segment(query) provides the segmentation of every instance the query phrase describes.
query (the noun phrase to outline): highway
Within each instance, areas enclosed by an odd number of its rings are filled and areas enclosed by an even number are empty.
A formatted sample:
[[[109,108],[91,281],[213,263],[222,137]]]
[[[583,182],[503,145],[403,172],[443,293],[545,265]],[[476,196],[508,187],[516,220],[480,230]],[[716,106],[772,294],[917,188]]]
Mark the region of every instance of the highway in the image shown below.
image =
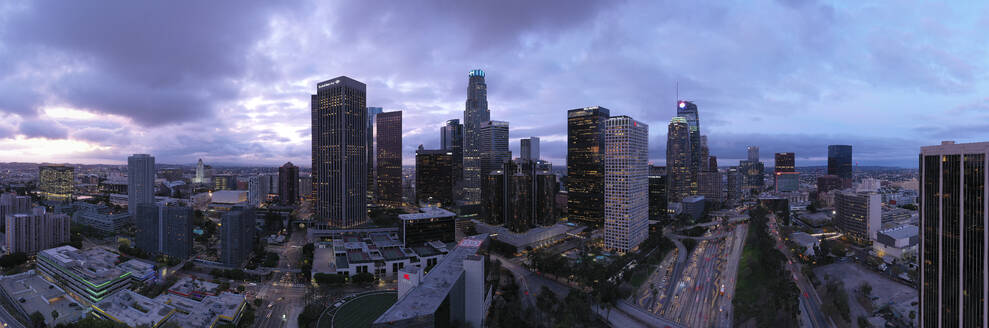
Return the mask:
[[[2,307],[0,307],[0,325],[5,328],[24,328],[24,326]]]
[[[785,267],[790,270],[800,291],[800,296],[804,301],[805,309],[801,312],[808,314],[813,327],[820,328],[835,327],[835,323],[825,316],[821,310],[821,300],[816,290],[813,285],[803,274],[799,262],[795,261],[794,256],[786,246],[779,232],[776,220],[775,215],[769,214],[769,226],[771,233],[775,238],[777,247],[787,258],[787,264]]]

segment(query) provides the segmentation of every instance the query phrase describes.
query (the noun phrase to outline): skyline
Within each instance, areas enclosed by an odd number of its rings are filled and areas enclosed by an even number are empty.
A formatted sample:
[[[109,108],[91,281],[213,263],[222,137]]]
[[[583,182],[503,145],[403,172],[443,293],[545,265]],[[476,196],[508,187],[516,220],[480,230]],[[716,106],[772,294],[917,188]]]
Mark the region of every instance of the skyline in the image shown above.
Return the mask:
[[[795,152],[797,167],[825,165],[828,144],[852,144],[854,163],[916,168],[918,148],[945,140],[968,142],[989,138],[989,125],[989,121],[988,36],[978,35],[989,27],[986,4],[919,4],[902,8],[855,4],[833,7],[811,2],[762,2],[758,5],[705,4],[691,8],[633,1],[609,8],[597,3],[563,6],[558,2],[384,4],[238,3],[243,15],[227,16],[228,3],[106,3],[14,2],[0,5],[0,147],[0,162],[45,162],[122,165],[131,153],[149,153],[162,163],[187,164],[202,158],[208,163],[278,166],[285,162],[310,163],[309,96],[316,83],[342,74],[367,84],[367,105],[403,111],[403,165],[413,165],[415,149],[422,143],[426,149],[440,149],[440,128],[448,119],[463,119],[467,71],[485,70],[491,119],[509,122],[512,155],[519,156],[519,138],[539,137],[542,158],[563,166],[566,156],[566,111],[577,107],[604,106],[615,115],[629,115],[655,127],[664,127],[675,114],[676,95],[697,105],[713,154],[725,168],[745,158],[745,145],[759,145],[766,163],[775,152]],[[649,159],[658,165],[665,162],[666,128],[649,131]],[[333,51],[352,43],[351,52]]]

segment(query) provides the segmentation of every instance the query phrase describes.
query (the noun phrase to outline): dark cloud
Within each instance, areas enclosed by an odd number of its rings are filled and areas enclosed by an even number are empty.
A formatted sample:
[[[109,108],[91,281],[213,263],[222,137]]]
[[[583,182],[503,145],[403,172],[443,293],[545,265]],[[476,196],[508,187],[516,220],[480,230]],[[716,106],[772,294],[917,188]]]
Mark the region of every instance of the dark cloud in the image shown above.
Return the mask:
[[[26,137],[31,138],[60,139],[64,139],[68,137],[68,130],[66,127],[62,126],[56,122],[48,120],[27,120],[20,123],[19,128],[19,132]]]

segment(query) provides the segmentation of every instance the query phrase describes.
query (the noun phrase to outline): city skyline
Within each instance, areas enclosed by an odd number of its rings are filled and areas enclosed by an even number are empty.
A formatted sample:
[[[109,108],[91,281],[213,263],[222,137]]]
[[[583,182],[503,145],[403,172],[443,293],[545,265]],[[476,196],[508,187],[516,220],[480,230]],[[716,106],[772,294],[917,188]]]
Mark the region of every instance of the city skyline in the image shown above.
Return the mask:
[[[866,5],[827,6],[815,3],[771,3],[735,8],[720,3],[690,9],[638,2],[606,7],[587,3],[561,10],[557,3],[461,4],[441,9],[438,2],[412,8],[407,4],[387,4],[370,8],[358,3],[288,5],[243,3],[243,15],[230,17],[223,3],[194,4],[199,15],[178,21],[184,4],[151,4],[101,5],[39,2],[1,6],[0,63],[0,111],[6,117],[0,128],[0,161],[122,164],[129,153],[150,153],[163,163],[193,163],[199,158],[214,163],[276,166],[284,162],[309,163],[308,94],[314,83],[343,74],[368,84],[368,105],[407,113],[403,130],[403,165],[413,165],[415,147],[440,148],[436,131],[447,119],[462,118],[464,75],[473,68],[486,71],[492,119],[511,122],[510,149],[518,155],[519,138],[541,137],[542,158],[558,165],[565,164],[566,110],[598,104],[663,127],[675,111],[676,94],[697,104],[703,115],[712,153],[727,167],[744,158],[744,145],[759,145],[764,153],[796,152],[796,166],[823,165],[829,144],[854,144],[856,163],[916,167],[916,148],[946,140],[969,142],[985,139],[989,99],[985,98],[986,37],[978,34],[989,26],[989,18],[974,4],[929,4],[880,10]],[[323,63],[313,55],[350,42],[364,42],[368,47]],[[650,132],[650,161],[663,164],[665,128]],[[354,17],[377,23],[360,30],[340,31],[339,27],[356,24]],[[127,29],[144,31],[119,38],[93,37]],[[424,26],[414,18],[426,11],[434,18]],[[151,32],[134,24],[152,24],[171,27]],[[124,13],[153,13],[144,20],[131,20]],[[617,42],[626,50],[594,52]],[[506,20],[524,5],[526,15]],[[417,38],[408,33],[426,33],[437,38]],[[43,56],[16,56],[43,51]],[[465,28],[448,34],[450,26]],[[236,42],[223,36],[237,33]],[[894,31],[884,26],[905,26]]]

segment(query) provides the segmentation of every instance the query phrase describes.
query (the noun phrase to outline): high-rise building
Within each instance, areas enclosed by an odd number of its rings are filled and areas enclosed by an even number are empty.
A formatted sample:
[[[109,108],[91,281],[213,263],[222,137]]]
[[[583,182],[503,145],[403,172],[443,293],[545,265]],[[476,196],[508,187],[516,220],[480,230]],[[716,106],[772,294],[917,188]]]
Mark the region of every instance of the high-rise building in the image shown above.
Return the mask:
[[[540,156],[540,152],[539,137],[531,137],[529,138],[524,138],[520,140],[520,157],[526,160],[535,161],[539,160]]]
[[[221,262],[229,266],[238,267],[242,265],[254,248],[255,230],[254,226],[255,214],[253,209],[241,207],[236,207],[233,209],[223,214],[221,221]],[[361,174],[360,178],[363,180],[367,177]]]
[[[237,176],[230,174],[217,174],[212,176],[213,186],[214,190],[237,190]]]
[[[308,175],[304,176],[300,176],[299,181],[299,193],[301,198],[310,199],[312,198],[313,182],[312,177]]]
[[[39,189],[43,198],[48,201],[55,202],[66,202],[71,200],[72,194],[74,187],[74,167],[63,165],[41,165],[39,168]]]
[[[505,161],[501,169],[495,170],[484,178],[486,182],[483,189],[484,201],[484,209],[483,214],[487,223],[492,224],[504,224],[510,230],[516,232],[523,232],[535,226],[550,225],[556,222],[555,207],[555,198],[559,188],[556,182],[556,176],[549,172],[548,166],[543,162],[528,161],[520,158],[513,161]]]
[[[774,174],[775,180],[774,187],[776,192],[787,192],[798,191],[799,187],[799,182],[800,172],[777,172]]]
[[[14,193],[4,193],[0,195],[0,220],[4,220],[7,215],[18,214],[24,214],[31,213],[31,208],[32,202],[30,196],[19,196]]]
[[[280,204],[284,206],[297,204],[299,199],[299,167],[290,162],[288,162],[280,167],[278,180],[279,200]]]
[[[742,187],[744,183],[744,178],[742,172],[739,167],[735,166],[731,166],[726,170],[727,182],[727,196],[729,201],[736,202],[740,200],[744,197]]]
[[[128,211],[132,216],[136,214],[138,204],[154,203],[155,171],[155,158],[147,154],[135,154],[128,157]]]
[[[716,156],[708,156],[708,162],[707,171],[718,171],[718,161]]]
[[[795,172],[795,154],[792,152],[784,152],[782,153],[775,153],[774,173],[783,172]]]
[[[365,84],[344,76],[317,83],[317,93],[311,96],[312,118],[312,165],[314,212],[317,219],[328,223],[334,227],[350,227],[362,224],[367,221],[367,129],[366,88]]]
[[[186,259],[192,256],[194,211],[191,207],[168,206],[151,203],[140,203],[137,208],[136,222],[137,232],[135,240],[136,247],[152,255],[164,255],[180,259]]]
[[[834,221],[837,228],[845,233],[845,235],[860,243],[867,243],[871,240],[875,240],[877,231],[881,228],[881,195],[877,193],[868,193],[840,192],[835,195],[835,210]]]
[[[605,147],[605,247],[623,252],[635,249],[648,235],[649,194],[648,181],[648,126],[627,116],[610,117],[606,122]]]
[[[708,139],[706,135],[701,135],[700,140],[699,161],[700,161],[699,165],[698,172],[707,172],[711,171],[710,166],[710,150],[708,146]],[[713,171],[716,171],[715,168]]]
[[[454,156],[452,151],[443,149],[437,150],[425,150],[420,144],[416,154],[416,188],[415,193],[417,203],[422,203],[433,204],[438,203],[442,206],[447,206],[452,205],[454,198]]]
[[[509,135],[509,123],[502,121],[486,121],[481,123],[479,130],[479,143],[481,170],[482,177],[488,174],[492,171],[500,169],[505,161],[511,160],[511,154],[508,143]]]
[[[761,192],[765,186],[764,177],[764,164],[758,161],[744,160],[739,162],[739,169],[743,176],[742,190],[746,193],[751,193],[752,191]]]
[[[757,146],[748,146],[747,149],[747,159],[748,161],[757,162],[760,160],[759,151],[759,147]]]
[[[715,201],[720,202],[724,200],[722,191],[723,189],[722,181],[723,181],[721,172],[716,171],[706,171],[698,173],[698,190],[697,195],[704,196],[707,202]]]
[[[479,208],[481,197],[482,171],[481,166],[480,141],[481,143],[480,129],[482,122],[490,121],[490,114],[487,101],[487,86],[485,82],[485,74],[483,70],[476,69],[469,72],[469,77],[464,115],[463,170],[463,199],[468,208],[465,212],[477,212]]]
[[[568,220],[573,220],[585,223],[600,225],[604,222],[604,161],[605,143],[604,139],[605,121],[610,117],[610,111],[603,107],[596,106],[568,110],[567,187],[568,192],[567,205]]]
[[[703,153],[702,138],[700,130],[698,107],[690,101],[679,100],[677,106],[677,117],[683,117],[688,125],[690,157],[690,171],[694,183],[696,183],[696,175],[704,165],[702,161],[707,159]],[[697,191],[696,184],[692,190],[692,194]]]
[[[679,202],[684,198],[696,193],[696,184],[694,172],[691,167],[692,155],[690,140],[690,130],[686,118],[678,116],[672,119],[668,127],[666,160],[667,168],[667,182],[669,183],[668,192],[669,202]]]
[[[667,218],[668,203],[666,174],[666,167],[660,166],[654,166],[650,165],[649,170],[649,220],[661,220]]]
[[[464,136],[463,131],[463,126],[458,119],[452,119],[447,121],[445,126],[441,128],[441,148],[452,153],[453,159],[452,168],[454,192],[453,196],[455,200],[463,200],[463,140]]]
[[[271,175],[255,175],[249,177],[248,188],[248,201],[249,205],[256,207],[268,200],[268,195],[272,193]]]
[[[377,184],[375,168],[376,170],[376,158],[374,134],[375,128],[376,115],[383,112],[383,108],[379,107],[367,107],[367,124],[366,128],[367,140],[366,146],[367,172],[368,176],[367,185],[367,196],[369,201],[374,199],[376,193],[375,189]]]
[[[817,178],[817,188],[818,194],[822,194],[832,190],[839,190],[843,189],[842,184],[841,178],[834,175],[822,175]]]
[[[71,221],[69,216],[65,214],[58,214],[46,213],[44,207],[33,208],[30,213],[20,213],[8,214],[5,218],[5,240],[7,251],[11,253],[23,252],[30,255],[42,250],[55,247],[70,241],[70,229]]]
[[[376,155],[376,175],[377,183],[375,196],[380,203],[391,206],[400,206],[402,202],[402,111],[383,112],[376,116],[375,131]]]
[[[989,157],[989,142],[957,144],[946,140],[939,145],[921,147],[919,159],[920,185],[920,259],[919,327],[985,327],[987,320],[987,303],[989,275],[987,269],[987,247],[986,226],[989,220],[986,198],[989,193],[989,186],[986,182],[986,162]]]
[[[828,174],[838,176],[842,182],[842,188],[850,188],[852,185],[853,174],[852,157],[852,145],[828,145]]]
[[[193,183],[202,184],[202,183],[206,183],[205,174],[205,169],[204,164],[201,158],[197,162],[195,178],[193,179]]]

